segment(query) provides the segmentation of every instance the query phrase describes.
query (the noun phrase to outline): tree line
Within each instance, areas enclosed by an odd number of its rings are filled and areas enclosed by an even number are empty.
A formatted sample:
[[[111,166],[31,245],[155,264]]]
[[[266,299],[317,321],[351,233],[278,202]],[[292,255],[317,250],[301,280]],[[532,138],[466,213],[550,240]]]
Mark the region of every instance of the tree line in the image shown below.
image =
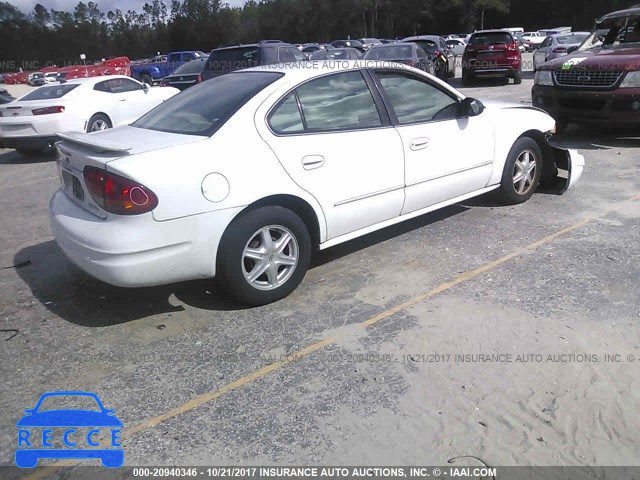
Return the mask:
[[[101,11],[97,2],[79,2],[73,11],[50,10],[38,3],[32,12],[22,12],[8,2],[0,1],[0,70],[9,70],[22,62],[67,64],[83,53],[92,61],[121,55],[135,59],[182,49],[209,51],[223,44],[249,43],[264,39],[278,39],[291,42],[329,41],[342,38],[379,37],[394,38],[417,34],[440,34],[469,32],[479,28],[522,27],[526,30],[568,25],[577,30],[590,30],[596,18],[611,11],[631,6],[634,2],[618,0],[483,0],[276,0],[247,1],[242,7],[232,7],[220,0],[150,0],[140,11],[126,10]]]

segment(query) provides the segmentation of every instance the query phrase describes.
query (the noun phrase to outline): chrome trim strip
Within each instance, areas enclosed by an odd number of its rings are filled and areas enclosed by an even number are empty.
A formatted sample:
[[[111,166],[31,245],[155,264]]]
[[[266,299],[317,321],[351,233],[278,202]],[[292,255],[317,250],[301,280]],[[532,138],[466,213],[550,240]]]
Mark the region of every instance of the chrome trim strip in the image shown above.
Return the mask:
[[[488,161],[483,163],[476,165],[472,167],[462,169],[455,171],[436,177],[420,180],[406,185],[406,187],[411,187],[420,184],[436,180],[468,171],[483,167],[489,165],[490,165],[494,162]]]
[[[335,207],[343,205],[357,201],[388,193],[405,188],[404,184],[399,186],[393,187],[384,190],[371,193],[349,199],[343,200],[338,202],[334,205]]]

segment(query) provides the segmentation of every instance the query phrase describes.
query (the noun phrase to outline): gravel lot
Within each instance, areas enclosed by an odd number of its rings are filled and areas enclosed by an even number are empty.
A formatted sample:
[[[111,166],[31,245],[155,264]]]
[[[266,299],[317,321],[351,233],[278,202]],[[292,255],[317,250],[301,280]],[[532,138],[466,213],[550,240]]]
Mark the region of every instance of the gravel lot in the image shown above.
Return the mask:
[[[484,198],[456,205],[321,253],[300,288],[291,297],[270,306],[245,310],[225,301],[207,281],[136,290],[117,289],[91,279],[68,262],[50,235],[46,207],[58,184],[53,157],[24,158],[10,150],[0,150],[0,317],[3,331],[0,340],[1,397],[0,464],[11,465],[16,445],[16,421],[48,390],[82,390],[95,392],[122,419],[126,465],[303,464],[407,464],[442,465],[454,456],[473,455],[492,465],[639,465],[637,433],[640,429],[640,196],[640,142],[633,134],[572,127],[555,142],[581,150],[588,162],[579,185],[563,196],[537,194],[524,205],[503,208]],[[478,98],[530,103],[531,71],[520,85],[485,82],[462,91]],[[486,362],[478,354],[499,355],[501,360]]]

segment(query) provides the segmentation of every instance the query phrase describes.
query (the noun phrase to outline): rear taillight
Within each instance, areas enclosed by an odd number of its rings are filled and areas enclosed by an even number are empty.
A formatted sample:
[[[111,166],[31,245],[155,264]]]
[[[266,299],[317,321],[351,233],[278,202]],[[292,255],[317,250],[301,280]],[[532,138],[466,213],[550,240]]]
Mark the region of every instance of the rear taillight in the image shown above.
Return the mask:
[[[438,51],[435,51],[434,53],[436,58],[440,57],[442,56],[442,52]]]
[[[517,43],[514,43],[510,44],[506,44],[505,46],[507,51],[518,51],[519,49],[518,45]]]
[[[158,200],[155,194],[148,188],[134,181],[122,176],[114,174],[98,168],[87,166],[83,173],[86,186],[94,201],[103,209],[108,212],[121,215],[137,215],[152,211],[158,204]]]
[[[53,107],[48,107],[36,109],[32,110],[32,114],[35,116],[36,115],[43,115],[50,114],[61,113],[65,111],[65,107],[63,106],[51,106]]]
[[[412,60],[408,60],[404,62],[407,66],[415,67],[418,64],[414,61]]]

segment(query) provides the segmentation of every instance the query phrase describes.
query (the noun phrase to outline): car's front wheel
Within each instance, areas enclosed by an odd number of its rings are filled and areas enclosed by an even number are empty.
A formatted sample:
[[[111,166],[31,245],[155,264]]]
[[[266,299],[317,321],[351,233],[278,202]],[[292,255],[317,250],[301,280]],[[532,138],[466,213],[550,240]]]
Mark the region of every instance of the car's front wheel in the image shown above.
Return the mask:
[[[223,236],[218,253],[217,262],[217,276],[220,286],[229,294],[241,302],[253,306],[258,306],[274,302],[288,296],[300,283],[304,277],[309,266],[311,251],[311,239],[306,226],[299,216],[287,209],[276,206],[267,206],[248,211],[232,222]]]
[[[508,155],[503,172],[500,188],[496,192],[499,200],[506,204],[518,204],[527,201],[533,194],[537,187],[540,180],[542,168],[542,154],[539,146],[535,140],[529,137],[521,137],[513,145]]]

